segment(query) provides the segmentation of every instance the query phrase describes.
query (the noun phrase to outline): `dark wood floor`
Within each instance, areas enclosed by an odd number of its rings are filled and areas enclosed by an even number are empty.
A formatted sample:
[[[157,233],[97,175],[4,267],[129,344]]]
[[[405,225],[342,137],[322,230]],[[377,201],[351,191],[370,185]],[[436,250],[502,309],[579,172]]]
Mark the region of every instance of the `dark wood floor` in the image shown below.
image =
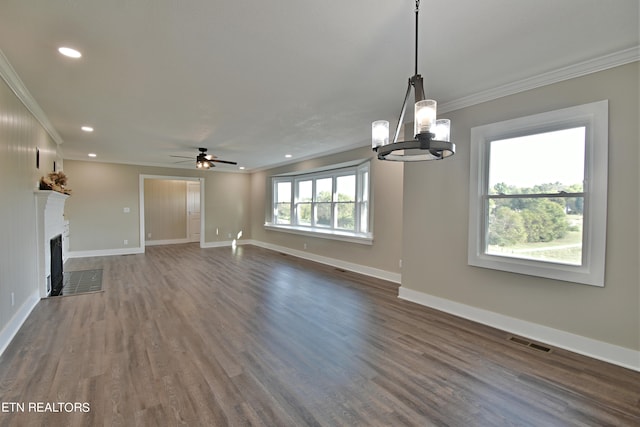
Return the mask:
[[[556,349],[548,353],[510,341],[507,333],[447,315],[397,298],[397,285],[338,270],[255,247],[204,249],[192,244],[147,248],[147,254],[69,260],[66,270],[103,269],[103,292],[41,300],[0,360],[0,402],[24,402],[25,412],[0,413],[0,426],[179,426],[265,425],[270,426],[340,425],[537,426],[640,426],[640,373]],[[28,413],[28,402],[88,402],[90,412]]]

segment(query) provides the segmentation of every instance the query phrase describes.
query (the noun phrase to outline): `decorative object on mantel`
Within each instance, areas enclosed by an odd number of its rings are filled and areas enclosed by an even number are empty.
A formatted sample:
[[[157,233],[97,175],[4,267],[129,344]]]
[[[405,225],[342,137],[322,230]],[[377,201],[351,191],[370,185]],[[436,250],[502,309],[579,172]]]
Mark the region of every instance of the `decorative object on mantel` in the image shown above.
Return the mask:
[[[437,101],[425,98],[422,76],[418,72],[418,17],[420,0],[415,0],[415,66],[414,75],[409,78],[408,85],[401,111],[392,142],[389,137],[389,122],[385,120],[379,120],[372,123],[372,149],[377,152],[378,159],[393,161],[418,161],[439,160],[455,154],[455,145],[450,140],[450,121],[446,119],[436,120],[436,111]],[[409,123],[403,123],[408,100],[413,86],[415,97],[413,139],[399,141],[400,133],[404,125],[409,125]]]
[[[61,193],[69,195],[71,194],[71,189],[66,188],[67,180],[67,176],[61,171],[56,172],[50,172],[47,176],[40,179],[39,188],[41,190],[52,190]]]

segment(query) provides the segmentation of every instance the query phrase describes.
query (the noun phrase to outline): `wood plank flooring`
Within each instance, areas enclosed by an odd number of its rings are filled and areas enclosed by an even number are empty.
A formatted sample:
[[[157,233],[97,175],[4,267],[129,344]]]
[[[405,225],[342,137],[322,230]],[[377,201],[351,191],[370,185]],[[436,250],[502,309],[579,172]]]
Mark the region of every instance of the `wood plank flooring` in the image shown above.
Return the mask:
[[[103,269],[103,293],[45,299],[38,304],[0,360],[0,402],[23,402],[26,411],[0,412],[0,426],[341,426],[345,425],[376,426],[640,426],[640,373],[556,349],[547,353],[510,341],[507,333],[397,299],[397,285],[328,267],[252,246],[232,248],[201,249],[195,244],[147,247],[146,254],[69,260],[65,270]],[[27,412],[29,402],[87,402],[91,409],[87,412]]]

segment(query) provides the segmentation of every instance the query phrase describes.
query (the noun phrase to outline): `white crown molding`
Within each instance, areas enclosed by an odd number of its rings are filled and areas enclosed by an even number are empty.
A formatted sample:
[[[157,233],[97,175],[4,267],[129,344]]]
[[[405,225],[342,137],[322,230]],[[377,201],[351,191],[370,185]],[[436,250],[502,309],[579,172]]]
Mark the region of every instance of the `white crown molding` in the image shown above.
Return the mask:
[[[399,298],[505,331],[514,334],[600,360],[640,372],[640,351],[634,350],[549,327],[460,303],[403,287],[399,288]]]
[[[55,142],[59,145],[63,143],[62,139],[38,104],[15,71],[2,51],[0,49],[0,75],[14,93],[25,106],[29,110]]]
[[[514,82],[454,100],[439,104],[439,110],[443,113],[449,112],[525,91],[601,71],[630,63],[640,61],[640,45],[631,48],[565,67],[529,78]],[[15,94],[40,123],[57,144],[62,144],[63,140],[17,74],[2,51],[0,49],[0,75]],[[292,161],[253,170],[253,172],[264,170],[294,162]],[[347,148],[358,148],[362,145],[358,144]],[[296,162],[304,159],[295,159]],[[344,151],[344,147],[339,151]]]
[[[447,102],[438,105],[439,111],[443,113],[457,110],[518,93],[559,82],[620,66],[640,60],[640,46],[636,46],[631,48],[565,67],[525,79],[497,87],[471,95]]]

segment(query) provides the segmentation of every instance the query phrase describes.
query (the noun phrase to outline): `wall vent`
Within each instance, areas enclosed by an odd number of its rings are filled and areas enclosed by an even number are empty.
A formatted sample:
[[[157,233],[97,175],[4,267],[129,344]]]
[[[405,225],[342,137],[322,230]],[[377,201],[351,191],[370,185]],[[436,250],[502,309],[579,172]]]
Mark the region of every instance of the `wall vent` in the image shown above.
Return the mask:
[[[540,344],[530,342],[530,341],[520,338],[512,336],[509,339],[509,340],[523,346],[529,347],[538,351],[541,351],[547,353],[551,352],[551,348]]]

